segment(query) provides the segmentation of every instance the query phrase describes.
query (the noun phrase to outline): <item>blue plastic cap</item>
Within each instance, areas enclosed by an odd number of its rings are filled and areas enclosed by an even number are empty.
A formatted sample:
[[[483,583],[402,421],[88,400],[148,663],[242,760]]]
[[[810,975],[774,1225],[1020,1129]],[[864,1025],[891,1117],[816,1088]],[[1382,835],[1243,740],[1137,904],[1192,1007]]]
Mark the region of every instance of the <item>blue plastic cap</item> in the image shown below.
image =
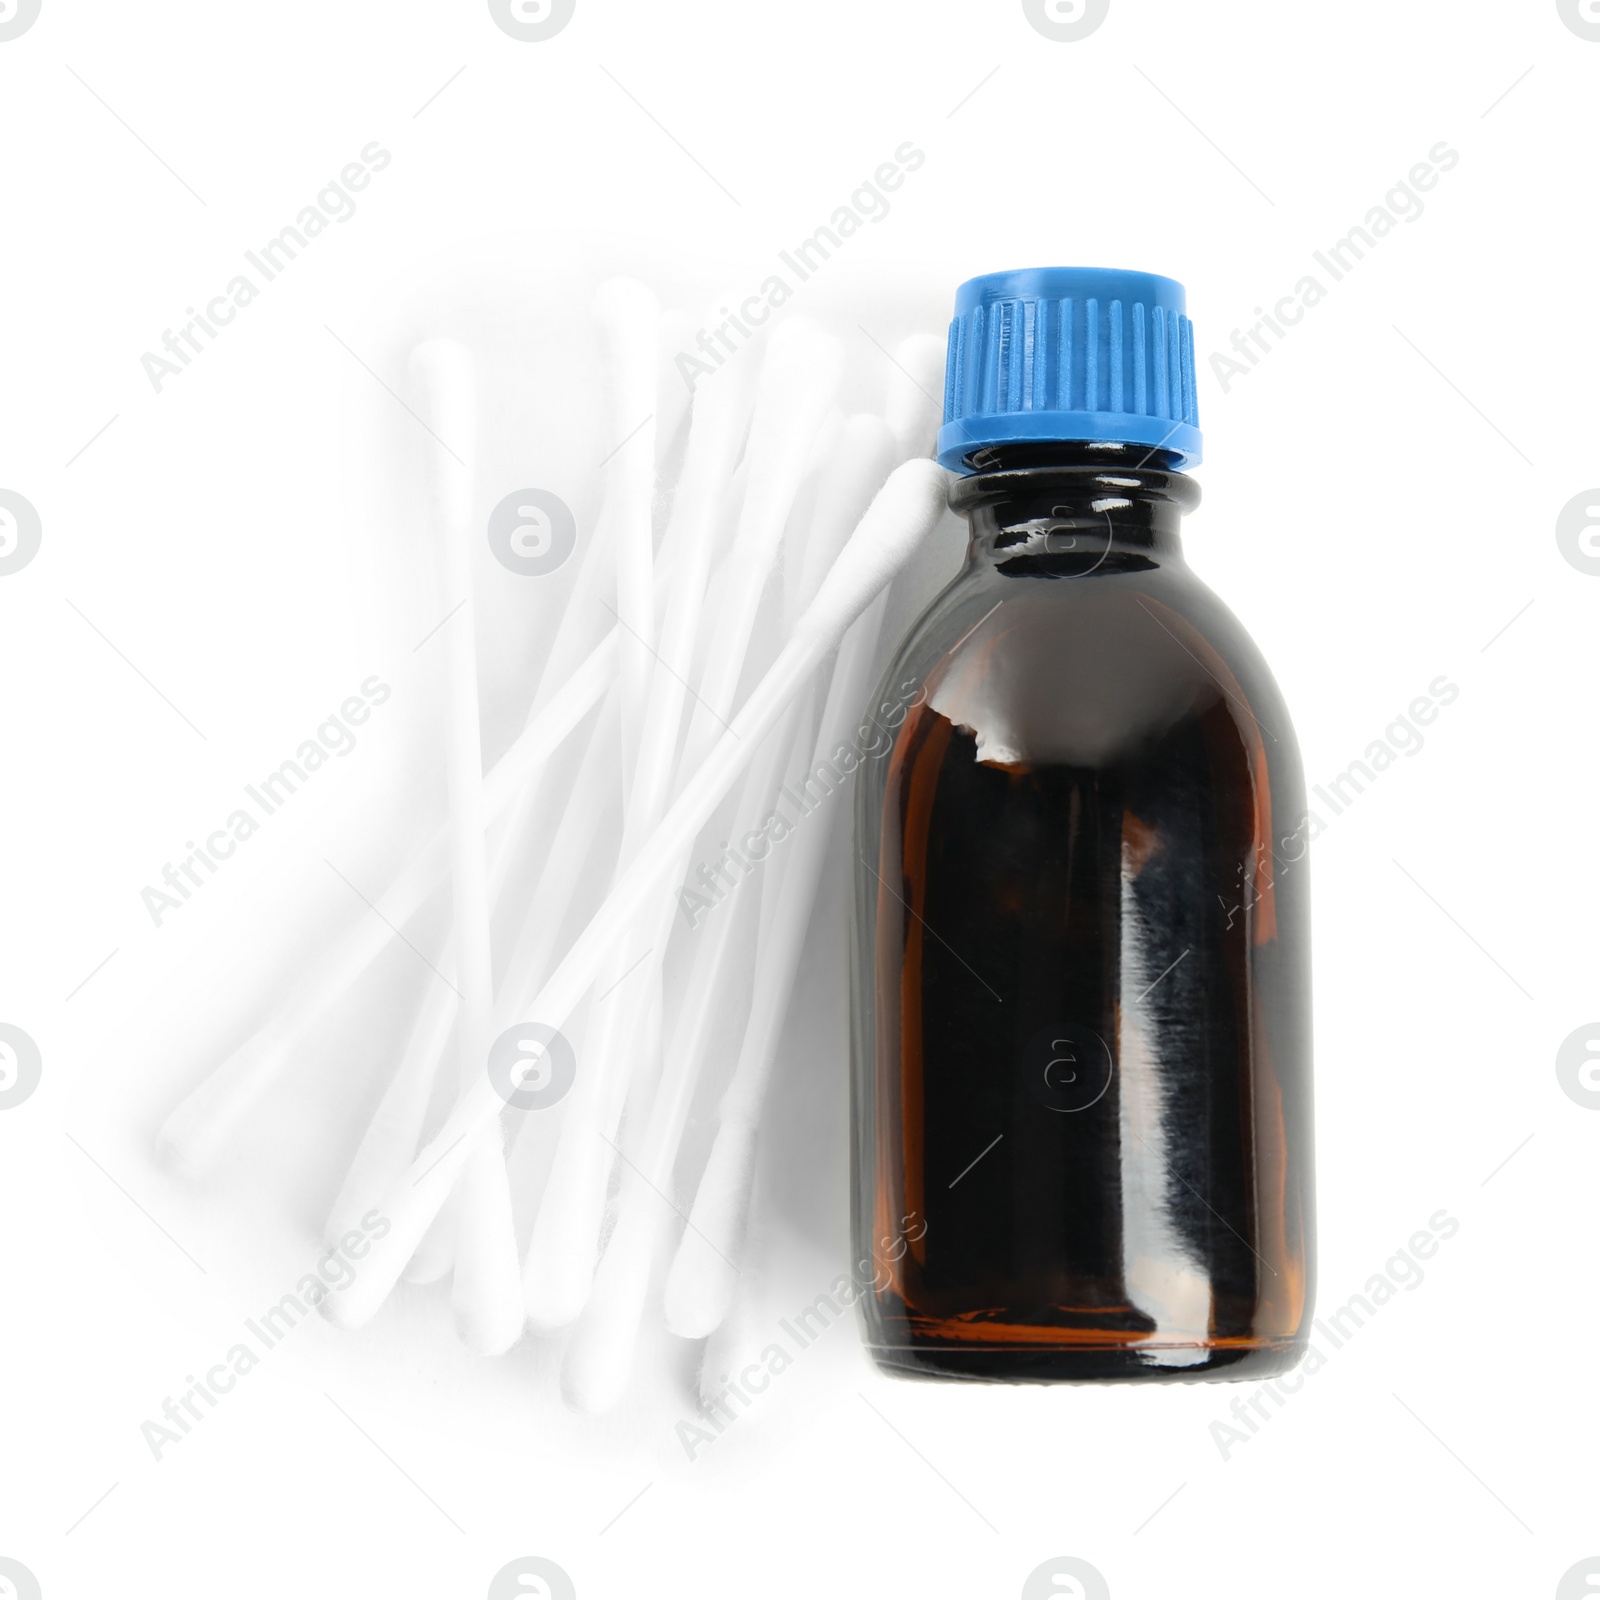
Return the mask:
[[[961,284],[949,333],[943,421],[937,440],[937,460],[948,469],[971,472],[966,458],[975,450],[1016,442],[1120,442],[1173,452],[1184,469],[1200,463],[1202,451],[1196,392],[1193,336],[1182,285],[1163,276],[1123,270],[1061,267],[990,273]]]

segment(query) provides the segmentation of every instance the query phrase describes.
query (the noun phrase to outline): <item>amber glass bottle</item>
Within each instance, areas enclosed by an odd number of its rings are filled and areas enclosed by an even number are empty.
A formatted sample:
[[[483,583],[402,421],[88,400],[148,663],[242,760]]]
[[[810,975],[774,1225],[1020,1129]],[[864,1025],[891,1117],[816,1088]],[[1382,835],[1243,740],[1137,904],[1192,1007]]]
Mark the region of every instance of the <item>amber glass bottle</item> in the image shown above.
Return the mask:
[[[999,1381],[1238,1378],[1282,1372],[1304,1351],[1313,1288],[1308,906],[1302,774],[1286,710],[1262,659],[1234,617],[1183,563],[1178,524],[1200,495],[1182,469],[1198,459],[1191,342],[1180,285],[1147,274],[1047,268],[972,280],[958,294],[939,456],[959,477],[951,501],[972,526],[967,565],[899,646],[879,701],[908,707],[888,757],[864,769],[859,793],[854,1099],[854,1236],[874,1286],[862,1301],[873,1359],[897,1374]]]

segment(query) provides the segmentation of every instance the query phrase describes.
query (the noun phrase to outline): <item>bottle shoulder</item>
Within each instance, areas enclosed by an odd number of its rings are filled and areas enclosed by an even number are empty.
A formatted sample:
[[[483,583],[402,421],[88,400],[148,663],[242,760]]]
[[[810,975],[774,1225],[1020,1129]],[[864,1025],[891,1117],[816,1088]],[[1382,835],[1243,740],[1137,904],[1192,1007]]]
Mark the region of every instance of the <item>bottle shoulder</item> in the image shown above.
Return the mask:
[[[1216,715],[1235,721],[1246,745],[1265,748],[1272,764],[1299,778],[1299,761],[1286,707],[1260,650],[1225,603],[1181,560],[1060,576],[1005,571],[1003,565],[971,563],[912,626],[890,666],[889,675],[902,690],[914,688],[932,710],[975,734],[981,759],[1006,764],[1106,765],[1154,741],[1185,719]]]

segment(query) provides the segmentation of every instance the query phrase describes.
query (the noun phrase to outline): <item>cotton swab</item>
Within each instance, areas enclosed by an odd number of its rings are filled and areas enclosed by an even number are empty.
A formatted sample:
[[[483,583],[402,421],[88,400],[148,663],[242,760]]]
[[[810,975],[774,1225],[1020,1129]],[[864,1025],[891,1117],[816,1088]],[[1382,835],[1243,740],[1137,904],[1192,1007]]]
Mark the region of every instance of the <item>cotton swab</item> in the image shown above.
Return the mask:
[[[719,978],[736,918],[720,911],[718,921],[700,935],[660,1089],[649,1111],[648,1130],[637,1158],[624,1173],[616,1223],[597,1274],[594,1289],[564,1363],[563,1384],[569,1403],[582,1410],[603,1411],[619,1400],[625,1388],[663,1216],[659,1196],[669,1191],[675,1161],[721,996]],[[785,592],[785,611],[792,619],[802,611],[889,472],[897,447],[884,420],[864,413],[844,421],[833,438],[828,471],[813,508],[798,576]],[[757,791],[754,769],[730,838],[738,841],[759,820],[781,778],[781,763],[794,739],[787,733],[774,750],[776,776]],[[766,921],[770,908],[781,903],[793,846],[786,842],[763,868],[761,945],[769,943]],[[804,740],[799,763],[809,772],[813,731],[809,718],[802,718]],[[840,654],[843,662],[865,618],[853,625]],[[881,616],[882,596],[869,610]],[[869,655],[877,634],[866,645]]]
[[[626,781],[643,718],[655,627],[654,546],[652,512],[659,310],[653,293],[633,279],[612,279],[597,292],[593,307],[609,372],[613,434],[622,440],[610,453],[605,518],[613,530],[619,647],[618,688],[621,713],[622,769]],[[514,1237],[502,1145],[497,1130],[478,1139],[462,1174],[455,1239],[455,1307],[464,1342],[486,1354],[507,1348],[519,1336],[523,1322],[520,1257]],[[469,950],[461,944],[458,918],[458,954],[481,973],[482,986],[464,990],[459,1034],[464,1092],[474,1087],[488,1055],[491,1004],[487,944]],[[480,865],[473,888],[482,895],[482,928],[487,929],[488,892],[482,866],[482,815],[474,856]],[[504,870],[515,818],[497,856],[497,868]],[[533,806],[526,793],[517,809],[525,816]],[[477,939],[477,907],[467,929]],[[591,550],[588,565],[597,569],[597,557]],[[459,872],[464,844],[455,853]]]
[[[793,319],[773,332],[761,378],[756,413],[747,450],[748,476],[742,508],[696,708],[687,738],[685,760],[691,770],[716,738],[721,722],[733,701],[755,623],[761,595],[778,553],[780,540],[801,483],[815,434],[830,406],[840,378],[843,351],[838,341],[801,319]]]
[[[530,1010],[531,1018],[558,1028],[578,1004],[615,943],[650,899],[722,800],[759,745],[854,620],[936,526],[944,512],[947,475],[930,461],[918,460],[896,470],[877,497],[781,653],[750,694],[728,728],[562,960]],[[376,1243],[355,1281],[321,1301],[322,1312],[340,1326],[365,1324],[381,1305],[450,1189],[465,1158],[463,1141],[494,1121],[502,1102],[485,1075],[477,1089],[460,1100],[442,1128],[384,1203],[392,1231]]]
[[[476,434],[472,362],[465,348],[454,340],[433,339],[416,348],[410,364],[421,410],[441,437],[455,439],[463,458],[428,457],[428,493],[438,545],[442,604],[457,603],[442,632],[446,688],[444,722],[456,985],[459,994],[458,1057],[463,1091],[476,1085],[491,1042],[492,984],[479,696],[477,684],[475,606],[467,541],[472,520],[472,444]],[[522,1333],[518,1282],[518,1255],[499,1127],[493,1125],[474,1139],[462,1174],[456,1216],[453,1297],[459,1335],[468,1347],[482,1354],[501,1353]]]
[[[738,1063],[719,1112],[718,1132],[667,1281],[663,1308],[668,1327],[683,1337],[703,1337],[724,1322],[733,1294],[754,1169],[759,1112],[772,1071],[825,856],[830,830],[817,825],[796,843],[774,901],[774,919],[763,931],[749,1018]],[[945,343],[930,334],[904,340],[895,352],[887,386],[888,424],[900,453],[919,455],[930,451],[941,413]],[[848,740],[871,689],[871,673],[888,597],[885,591],[852,626],[841,646],[814,756],[818,767]],[[854,453],[870,476],[873,444],[869,419],[851,419],[857,430],[840,451],[845,461]],[[834,479],[841,494],[847,491],[848,473]]]
[[[830,837],[827,821],[813,820],[789,843],[786,869],[778,889],[775,913],[759,951],[751,1006],[738,1063],[719,1110],[718,1131],[664,1290],[664,1312],[669,1329],[685,1338],[702,1338],[721,1322],[732,1298],[754,1165],[760,1109],[773,1068]],[[871,675],[887,599],[887,592],[880,594],[853,625],[842,643],[812,760],[812,771],[828,771],[838,748],[851,745],[872,686]]]
[[[564,608],[530,714],[530,730],[570,695],[577,654],[602,627],[601,591],[610,568],[609,551],[618,522],[637,531],[642,522],[648,540],[651,482],[647,464],[642,485],[633,463],[643,451],[648,464],[652,440],[627,440],[612,454],[630,458],[628,472],[614,475],[612,492],[594,539],[583,542],[575,585]],[[432,992],[407,1046],[401,1069],[385,1096],[334,1210],[340,1220],[348,1219],[350,1206],[370,1192],[370,1183],[382,1173],[389,1182],[413,1158],[428,1099],[428,1074],[445,1045],[454,1016],[455,994],[449,987]],[[616,410],[635,430],[640,403],[655,400],[654,297],[641,285],[620,278],[609,283],[596,295],[596,308],[615,381],[625,398]],[[520,756],[521,739],[504,760],[513,762],[521,790],[501,809],[507,816],[490,870],[489,898],[496,903],[505,891],[516,843],[536,808],[542,773]],[[629,639],[619,626],[599,648],[607,661],[622,653]],[[435,1238],[436,1248],[422,1270],[431,1271],[450,1255],[448,1243]],[[656,589],[647,557],[643,577],[653,611]],[[577,672],[592,689],[591,657]],[[489,784],[503,793],[508,787],[496,771]],[[439,965],[448,967],[453,951],[446,948]],[[414,1142],[400,1156],[408,1132]],[[670,553],[671,535],[662,544]],[[598,775],[591,774],[591,794]]]
[[[447,866],[446,830],[442,827],[377,901],[378,919],[362,918],[273,1011],[271,1018],[224,1059],[169,1115],[157,1138],[169,1167],[196,1177],[213,1163],[326,1011],[347,993],[388,946],[392,930],[410,919],[442,880]],[[611,571],[608,553],[617,519],[602,515],[594,537],[582,546],[579,568],[526,727],[485,780],[485,802],[490,821],[497,820],[517,801],[491,875],[499,882],[506,868],[505,856],[532,810],[540,769],[559,744],[593,708],[617,668],[624,632],[620,626],[607,629],[599,589]],[[670,531],[660,551],[660,565],[671,562]],[[648,395],[654,402],[654,353]]]
[[[636,775],[628,805],[622,852],[624,862],[659,819],[667,797],[702,603],[715,543],[722,495],[749,424],[749,362],[737,363],[700,388],[693,404],[689,437],[668,534],[680,555],[663,613],[657,669],[652,680]],[[538,1327],[563,1314],[545,1293],[551,1282],[540,1241],[530,1246],[526,1278],[529,1315]],[[520,947],[511,971],[544,973],[533,948]],[[627,1026],[626,1016],[610,1015],[601,1048],[615,1048],[616,1031]],[[561,907],[566,901],[541,882],[534,906]],[[530,918],[524,946],[534,946],[541,936],[535,929],[538,910]],[[560,1207],[542,1205],[539,1210],[548,1233]],[[572,812],[594,809],[586,796],[574,794]],[[625,965],[608,980],[619,984],[627,974]],[[550,949],[549,935],[543,934],[544,948]]]
[[[633,797],[634,820],[649,814],[652,824],[665,800],[708,574],[715,548],[721,498],[749,426],[751,362],[733,363],[694,396],[689,436],[670,521],[662,543],[677,556],[660,605],[658,671],[652,675]],[[547,866],[532,896],[524,928],[506,970],[510,1025],[536,993],[577,886],[579,865],[588,851],[601,814],[601,772],[592,743],[551,843]],[[683,388],[674,367],[670,382]]]
[[[654,994],[670,923],[670,910],[628,937],[599,976],[588,1069],[573,1098],[529,1245],[524,1276],[530,1322],[541,1328],[561,1327],[578,1315],[591,1283],[616,1127],[630,1070],[630,1044],[639,1027],[636,998]],[[807,448],[837,380],[836,350],[803,322],[773,341],[765,359],[746,453],[747,477],[738,530],[723,572],[742,576],[744,589],[729,606],[727,581],[716,617],[712,658],[722,666],[709,669],[697,698],[702,714],[724,724],[750,636],[760,585],[771,565]],[[668,795],[701,595],[689,572],[679,603],[668,611],[673,658],[660,662],[635,804],[629,806],[622,857],[624,867],[660,814]],[[745,360],[701,383],[703,451],[686,463],[685,514],[690,552],[699,552],[701,574],[709,561],[718,499],[741,425],[730,425],[729,417],[742,417],[750,363]]]
[[[385,1195],[410,1164],[420,1144],[438,1066],[449,1047],[457,1012],[458,994],[452,985],[439,977],[429,987],[398,1067],[381,1099],[329,1216],[324,1235],[334,1243]],[[611,772],[615,740],[614,713],[609,726],[603,707],[569,795],[572,803],[562,810],[543,872],[532,895],[525,924],[506,969],[508,974],[541,974],[547,969],[578,874],[607,811],[601,774]],[[440,1240],[437,1261],[418,1265],[430,1281],[448,1269],[454,1243]],[[536,987],[524,994],[525,980],[515,986],[521,999],[531,999]],[[506,1024],[521,1013],[522,1005],[514,1000]],[[440,971],[448,970],[451,961],[441,958]],[[507,1009],[497,1003],[497,1015]]]
[[[592,1282],[616,1134],[631,1069],[630,1046],[640,1027],[636,999],[653,996],[670,926],[671,908],[633,932],[601,973],[587,1072],[574,1093],[528,1250],[524,1276],[530,1322],[545,1329],[563,1326],[581,1312]],[[763,366],[747,452],[749,473],[712,642],[682,762],[692,762],[708,735],[726,721],[752,635],[756,612],[818,428],[831,405],[839,377],[840,346],[808,324],[796,321],[773,336]],[[623,851],[624,868],[655,817],[632,809]],[[652,798],[664,800],[671,746],[662,743],[654,778],[660,780]]]
[[[445,833],[442,828],[379,901],[380,921],[363,918],[339,937],[331,953],[274,1005],[271,1018],[225,1058],[168,1117],[157,1140],[169,1166],[194,1177],[209,1168],[325,1012],[357,982],[393,936],[382,920],[398,925],[409,919],[442,879],[446,866]],[[525,731],[493,770],[485,788],[490,817],[497,820],[522,793],[527,795],[503,835],[508,844],[519,836],[534,797],[530,781],[559,743],[594,706],[616,666],[620,629],[606,630],[595,644],[593,624],[584,627],[581,620],[603,614],[580,585],[585,565],[604,569],[606,561],[587,562],[595,547],[606,543],[603,529],[581,549],[579,581],[567,606]],[[667,429],[675,429],[682,386],[674,369],[661,385]],[[670,559],[671,533],[662,542],[662,561]],[[663,359],[663,375],[672,364]]]
[[[334,949],[310,968],[263,1025],[242,1043],[173,1110],[159,1132],[158,1143],[169,1167],[191,1177],[208,1170],[323,1015],[353,987],[394,939],[394,929],[410,920],[444,879],[448,865],[447,829],[440,827],[375,903],[375,914],[364,913],[336,939]],[[615,672],[618,630],[612,629],[525,728],[484,781],[484,807],[491,820],[503,813],[519,789],[595,706]]]
[[[441,826],[374,903],[375,916],[361,915],[332,941],[333,946],[275,1006],[269,1019],[232,1051],[169,1115],[158,1134],[158,1145],[169,1168],[193,1178],[209,1169],[319,1021],[360,979],[389,946],[395,930],[413,917],[444,879],[448,868],[447,829]],[[552,754],[594,708],[617,672],[620,629],[612,626],[591,646],[584,645],[582,630],[566,627],[567,620],[586,613],[576,596],[567,606],[545,675],[560,685],[535,702],[524,728],[483,782],[485,809],[491,822],[498,821],[529,789]],[[665,587],[674,564],[665,539],[657,567],[657,582]]]
[[[652,1100],[643,1147],[624,1166],[616,1223],[594,1276],[593,1287],[563,1361],[563,1392],[569,1404],[582,1412],[601,1413],[618,1402],[626,1386],[671,1173],[662,1148],[665,1138],[682,1128],[676,1109],[687,1105],[686,1083],[691,1085],[713,1023],[725,958],[737,939],[755,936],[749,893],[742,882],[723,903],[704,913],[711,921],[700,931],[679,1016],[657,1094]],[[760,822],[783,778],[797,722],[809,726],[802,695],[767,738],[747,772],[730,836],[737,840]],[[589,1242],[572,1238],[569,1245],[580,1250]]]
[[[736,366],[700,393],[664,552],[683,551],[663,589],[660,636],[662,665],[685,676],[714,540],[718,490],[728,478],[748,426],[749,388]],[[602,712],[545,856],[521,934],[505,967],[510,1001],[497,1004],[497,1014],[508,1027],[533,996],[547,968],[605,810],[604,785],[616,739]],[[429,1103],[434,1066],[446,1048],[455,1016],[455,991],[441,982],[431,988],[399,1069],[383,1098],[330,1216],[327,1233],[335,1240],[381,1198],[414,1157]],[[647,740],[654,729],[665,729],[670,750],[681,715],[682,686],[670,670],[663,675],[670,703],[657,704],[655,680],[646,720]],[[533,807],[527,790],[513,811],[491,873],[491,898],[503,894],[508,839]],[[448,1232],[415,1268],[437,1276],[448,1268],[451,1249]],[[559,674],[577,641],[564,626],[552,648],[545,676]],[[674,368],[666,382],[669,403],[683,387]],[[549,692],[541,685],[539,704],[549,703]]]
[[[664,671],[652,688],[666,692],[667,701],[651,703],[650,731],[664,730],[669,751],[682,704],[686,656],[698,617],[700,592],[712,547],[718,491],[726,481],[746,428],[749,397],[736,367],[701,389],[697,398],[690,444],[674,509],[674,523],[684,523],[687,533],[670,530],[667,539],[683,549],[683,562],[667,592],[662,647]],[[397,1173],[411,1156],[427,1103],[427,1079],[415,1070],[412,1050],[399,1083],[413,1082],[410,1114],[386,1147],[386,1155],[365,1186],[355,1185],[350,1203],[360,1217],[376,1198],[370,1183]],[[543,879],[532,902],[528,926],[506,973],[541,973],[544,962],[533,950],[553,947],[569,895]],[[559,831],[551,862],[582,858],[572,830],[597,818],[595,775],[590,757]],[[424,1032],[447,1035],[454,995],[444,988],[431,991]],[[518,1010],[514,999],[511,1015],[501,1006],[502,1020],[508,1027]]]

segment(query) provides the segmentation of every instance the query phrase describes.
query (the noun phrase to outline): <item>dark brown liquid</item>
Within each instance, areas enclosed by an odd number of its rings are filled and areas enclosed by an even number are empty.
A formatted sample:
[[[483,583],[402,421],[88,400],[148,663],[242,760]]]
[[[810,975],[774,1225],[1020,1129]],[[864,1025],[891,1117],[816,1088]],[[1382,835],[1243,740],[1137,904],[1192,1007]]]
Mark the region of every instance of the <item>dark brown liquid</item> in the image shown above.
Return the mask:
[[[856,1244],[878,1279],[865,1305],[872,1354],[891,1371],[1004,1380],[1254,1376],[1293,1364],[1309,1314],[1310,1154],[1309,1009],[1302,781],[1286,714],[1248,638],[1180,561],[1172,474],[1124,473],[1115,514],[1095,473],[1005,473],[1002,493],[969,479],[977,536],[970,567],[911,634],[886,680],[885,701],[914,698],[889,757],[862,787],[858,1003]]]

